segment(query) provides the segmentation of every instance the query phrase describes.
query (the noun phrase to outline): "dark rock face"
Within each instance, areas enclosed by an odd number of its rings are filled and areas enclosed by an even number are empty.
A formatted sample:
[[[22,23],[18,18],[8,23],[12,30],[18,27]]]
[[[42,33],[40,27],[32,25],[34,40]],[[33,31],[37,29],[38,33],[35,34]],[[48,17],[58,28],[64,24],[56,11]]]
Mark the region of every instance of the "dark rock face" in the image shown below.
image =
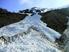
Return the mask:
[[[41,15],[44,16],[40,19],[44,22],[47,23],[48,27],[49,27],[61,33],[64,33],[62,32],[66,29],[67,25],[66,25],[68,20],[65,15],[62,14],[55,11],[49,11]]]
[[[1,27],[14,23],[19,21],[25,18],[25,16],[28,16],[25,14],[21,14],[17,13],[9,12],[5,9],[1,9],[0,7],[0,27]]]

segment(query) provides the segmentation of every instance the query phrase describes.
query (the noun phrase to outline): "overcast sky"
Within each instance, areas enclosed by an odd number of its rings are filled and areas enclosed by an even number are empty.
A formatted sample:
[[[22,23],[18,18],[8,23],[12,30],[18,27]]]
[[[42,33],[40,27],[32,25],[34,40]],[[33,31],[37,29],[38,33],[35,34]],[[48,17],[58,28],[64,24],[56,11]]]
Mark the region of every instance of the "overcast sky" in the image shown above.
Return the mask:
[[[47,8],[57,8],[65,6],[68,6],[69,4],[69,0],[0,0],[0,8],[4,8],[9,10],[10,11],[17,11],[23,9],[34,7]]]

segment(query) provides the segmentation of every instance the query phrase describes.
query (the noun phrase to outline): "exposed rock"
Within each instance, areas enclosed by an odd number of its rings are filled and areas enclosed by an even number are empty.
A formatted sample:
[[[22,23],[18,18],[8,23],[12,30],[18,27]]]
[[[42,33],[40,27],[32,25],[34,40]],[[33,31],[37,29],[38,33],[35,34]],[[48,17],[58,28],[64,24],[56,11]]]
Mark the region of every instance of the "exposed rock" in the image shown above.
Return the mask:
[[[61,33],[64,33],[62,32],[66,29],[67,25],[66,25],[68,20],[65,15],[61,14],[62,13],[58,13],[54,11],[49,11],[41,15],[44,16],[40,19],[44,22],[47,23],[49,27]]]
[[[67,25],[68,25],[67,28],[64,32],[64,33],[66,36],[64,43],[64,50],[65,52],[69,52],[69,19]]]
[[[5,9],[1,9],[0,7],[0,27],[1,27],[14,23],[19,21],[25,18],[25,16],[28,16],[26,14],[22,14],[11,12],[9,12]]]

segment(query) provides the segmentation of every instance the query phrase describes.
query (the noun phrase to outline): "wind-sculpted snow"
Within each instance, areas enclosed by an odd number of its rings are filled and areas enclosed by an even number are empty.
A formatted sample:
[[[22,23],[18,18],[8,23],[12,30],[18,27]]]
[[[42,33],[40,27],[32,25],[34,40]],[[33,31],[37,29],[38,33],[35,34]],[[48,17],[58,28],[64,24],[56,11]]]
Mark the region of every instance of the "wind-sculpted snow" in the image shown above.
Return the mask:
[[[44,23],[40,20],[41,16],[37,14],[36,14],[32,16],[29,16],[25,17],[25,19],[19,22],[13,24],[7,25],[9,26],[5,26],[1,28],[0,29],[0,37],[3,37],[0,39],[0,43],[3,42],[5,43],[0,44],[1,45],[0,48],[0,52],[62,52],[56,47],[59,47],[55,45],[57,44],[53,42],[57,39],[55,38],[60,38],[61,34],[52,29],[46,26],[48,25]]]

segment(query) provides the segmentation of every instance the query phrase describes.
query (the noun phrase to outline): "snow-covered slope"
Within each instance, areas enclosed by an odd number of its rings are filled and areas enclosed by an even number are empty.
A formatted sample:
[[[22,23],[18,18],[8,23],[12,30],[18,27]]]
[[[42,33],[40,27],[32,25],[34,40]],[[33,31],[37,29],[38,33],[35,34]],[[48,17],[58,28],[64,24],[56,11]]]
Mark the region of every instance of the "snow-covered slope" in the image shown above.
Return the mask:
[[[0,46],[1,44],[0,48],[0,52],[61,52],[57,47],[55,42],[56,38],[60,38],[61,34],[52,29],[46,26],[48,25],[44,23],[40,20],[41,16],[36,13],[35,15],[31,16],[29,16],[25,17],[25,19],[19,22],[13,24],[7,25],[9,26],[5,26],[1,28],[0,29],[0,38],[1,36],[0,43],[1,43]]]

